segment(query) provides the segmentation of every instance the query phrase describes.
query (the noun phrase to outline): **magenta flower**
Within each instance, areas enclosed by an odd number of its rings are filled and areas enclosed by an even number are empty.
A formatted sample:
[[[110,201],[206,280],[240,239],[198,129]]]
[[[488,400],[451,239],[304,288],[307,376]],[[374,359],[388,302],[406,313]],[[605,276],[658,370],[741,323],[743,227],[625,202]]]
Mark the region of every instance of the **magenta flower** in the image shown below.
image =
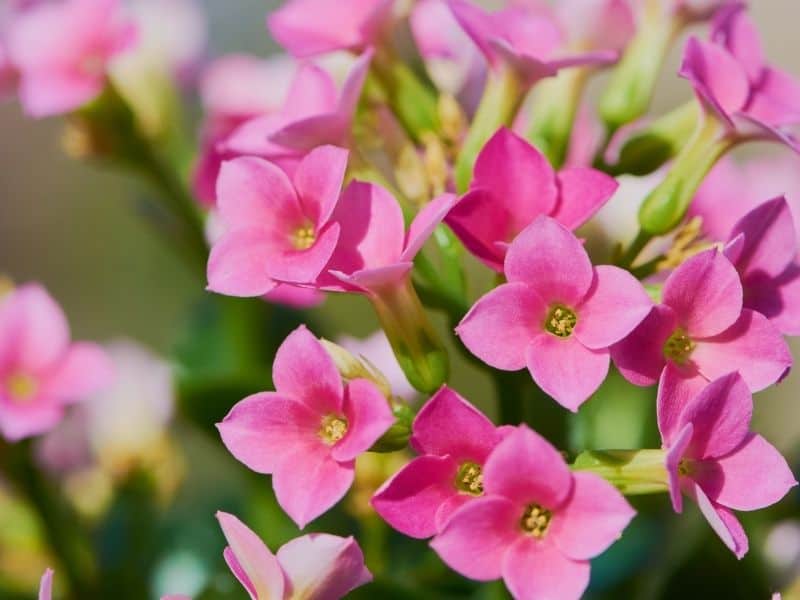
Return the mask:
[[[62,310],[40,285],[26,284],[9,293],[0,303],[0,433],[11,442],[50,431],[62,419],[65,407],[109,385],[113,378],[113,365],[104,351],[96,344],[85,342],[70,343],[69,326]]]
[[[571,472],[558,451],[539,435],[523,425],[508,434],[490,454],[483,471],[484,496],[473,500],[456,511],[430,544],[448,566],[467,577],[482,581],[493,580],[502,577],[515,598],[555,598],[567,600],[580,598],[589,581],[590,559],[605,551],[621,534],[635,513],[618,491],[595,474]]]
[[[45,570],[40,581],[40,586],[38,596],[38,600],[52,600],[52,590],[54,571],[50,568]]]
[[[393,0],[339,0],[333,3],[328,0],[288,0],[283,6],[268,17],[267,24],[272,35],[278,43],[294,56],[303,58],[338,50],[348,50],[359,53],[375,45],[392,20]]]
[[[456,329],[464,345],[481,360],[498,369],[513,371],[527,367],[536,383],[564,407],[574,411],[597,389],[606,377],[610,360],[609,347],[624,338],[647,316],[653,305],[641,284],[627,272],[612,266],[593,266],[580,241],[562,225],[550,217],[540,216],[510,244],[504,265],[508,283],[501,285],[478,300]]]
[[[694,499],[716,533],[739,559],[749,550],[747,536],[732,511],[739,510],[746,511],[760,509],[778,502],[797,482],[782,455],[761,436],[750,432],[753,403],[747,384],[738,373],[729,373],[711,382],[695,397],[687,398],[685,391],[672,384],[680,379],[667,375],[674,367],[668,366],[661,380],[658,398],[658,421],[664,447],[667,451],[667,465],[672,503],[677,513],[682,511],[682,492]]]
[[[715,248],[696,255],[685,262],[668,277],[663,287],[662,301],[630,335],[611,349],[614,362],[626,379],[637,385],[653,385],[661,376],[665,366],[673,365],[667,372],[681,379],[669,385],[688,385],[687,396],[697,392],[710,381],[734,369],[738,370],[752,391],[759,391],[781,379],[788,371],[792,363],[790,351],[777,328],[762,314],[743,307],[743,293],[739,275],[729,260]]]
[[[37,4],[13,17],[8,31],[8,52],[12,62],[20,73],[19,95],[24,109],[31,117],[42,117],[66,113],[80,107],[100,94],[105,85],[107,65],[116,55],[130,47],[136,40],[135,28],[123,19],[121,6],[119,0],[63,0],[58,2]]]
[[[286,543],[274,555],[257,535],[233,515],[218,511],[217,517],[228,544],[223,554],[229,568],[249,594],[252,600],[283,600],[309,598],[334,600],[343,597],[352,590],[371,581],[372,576],[365,566],[363,553],[353,537],[344,538],[327,534],[314,534],[302,536]]]
[[[800,153],[800,141],[789,131],[789,127],[800,124],[800,83],[787,73],[768,64],[765,59],[758,34],[742,3],[733,3],[715,14],[712,30],[712,42],[706,42],[692,36],[687,43],[680,74],[691,82],[699,99],[708,112],[715,116],[741,139],[773,139],[785,143]]]
[[[448,224],[472,253],[491,268],[501,273],[508,245],[516,236],[540,215],[546,215],[554,218],[567,228],[574,230],[588,220],[611,198],[619,184],[611,177],[591,168],[568,168],[556,173],[545,156],[529,143],[506,128],[501,128],[485,145],[478,156],[470,189],[458,202],[445,218]]]
[[[427,538],[439,532],[452,514],[463,505],[483,495],[482,471],[487,458],[509,428],[497,428],[480,412],[454,391],[444,386],[423,406],[413,423],[410,444],[420,455],[400,470],[377,491],[372,500],[375,511],[395,529],[410,537]]]
[[[302,325],[286,339],[278,350],[271,373],[277,391],[256,394],[239,402],[218,426],[224,444],[235,457],[256,472],[270,474],[279,504],[301,528],[337,503],[350,487],[354,477],[354,458],[369,449],[394,422],[389,404],[374,384],[366,380],[357,379],[344,386],[334,363],[320,342]]]
[[[220,293],[237,296],[261,296],[274,289],[279,282],[313,283],[326,267],[340,239],[340,226],[332,217],[338,202],[348,160],[347,150],[331,146],[322,146],[309,153],[301,162],[292,180],[278,167],[260,158],[244,157],[224,163],[218,182],[218,208],[226,233],[213,245],[208,264],[209,289]]]

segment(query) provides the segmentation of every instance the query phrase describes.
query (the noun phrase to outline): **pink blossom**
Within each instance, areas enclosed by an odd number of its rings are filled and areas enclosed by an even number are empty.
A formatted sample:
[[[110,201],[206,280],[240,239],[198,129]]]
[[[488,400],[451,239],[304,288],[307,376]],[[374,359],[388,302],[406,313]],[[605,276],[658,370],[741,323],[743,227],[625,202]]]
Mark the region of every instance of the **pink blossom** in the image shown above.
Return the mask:
[[[336,600],[343,597],[352,590],[371,581],[372,576],[365,566],[363,554],[356,540],[352,537],[344,538],[327,534],[312,534],[299,537],[286,543],[274,555],[257,535],[233,515],[218,511],[217,517],[228,544],[223,554],[230,569],[253,600],[288,600],[292,598],[312,598],[322,600]]]
[[[732,510],[746,511],[759,509],[776,503],[797,483],[785,460],[776,449],[761,436],[749,431],[753,406],[751,394],[746,383],[738,373],[729,373],[714,380],[696,396],[687,396],[683,388],[673,385],[678,379],[667,375],[674,367],[670,365],[662,376],[658,399],[658,423],[667,457],[671,499],[676,513],[682,510],[681,492],[694,499],[714,530],[739,559],[748,551],[748,538]]]
[[[478,300],[455,330],[468,350],[492,367],[512,371],[527,367],[536,383],[564,407],[574,411],[597,389],[606,377],[610,360],[609,347],[622,339],[641,323],[653,306],[642,285],[629,273],[613,266],[594,267],[580,241],[562,225],[550,217],[540,216],[510,244],[504,265],[508,283],[499,286]]]
[[[702,41],[695,37],[690,38],[686,47],[680,74],[691,82],[699,99],[707,111],[716,117],[741,139],[772,139],[785,143],[800,153],[800,143],[789,128],[800,123],[800,83],[789,74],[768,64],[765,59],[758,34],[747,14],[744,4],[734,3],[716,13],[712,28],[712,42]]]
[[[38,600],[52,600],[52,589],[54,572],[51,568],[47,568],[41,578],[38,596]]]
[[[357,357],[365,357],[369,364],[375,366],[387,379],[393,396],[399,397],[408,402],[412,402],[418,398],[418,392],[410,385],[406,376],[399,365],[384,331],[380,329],[365,338],[361,339],[350,336],[342,336],[337,339],[337,343]]]
[[[400,470],[377,491],[372,500],[375,510],[394,528],[406,535],[417,538],[427,538],[439,532],[452,514],[463,505],[483,495],[482,471],[487,458],[509,428],[497,428],[480,412],[454,391],[444,386],[423,406],[413,423],[410,444],[420,455]]]
[[[611,198],[619,185],[613,178],[593,169],[580,167],[566,168],[556,173],[545,156],[529,143],[506,128],[501,128],[486,144],[478,156],[470,189],[458,202],[447,216],[446,221],[470,251],[491,268],[501,272],[508,245],[521,231],[540,215],[553,217],[572,231],[587,221]]]
[[[344,386],[334,363],[321,344],[305,327],[301,326],[286,339],[278,350],[271,373],[277,391],[256,394],[239,402],[218,426],[223,442],[235,457],[256,472],[272,474],[272,481],[279,504],[300,527],[319,516],[341,499],[354,481],[354,458],[370,448],[393,423],[394,419],[388,403],[374,384],[364,379],[357,379]]]
[[[759,391],[781,379],[792,365],[791,353],[777,328],[762,314],[743,307],[743,291],[739,275],[729,260],[715,248],[700,253],[689,259],[669,275],[663,287],[662,301],[630,335],[612,348],[613,360],[627,380],[637,385],[652,385],[658,380],[667,365],[673,366],[665,372],[679,379],[669,385],[684,385],[687,394],[698,391],[710,381],[736,368],[752,391]]]
[[[42,287],[36,284],[26,284],[9,293],[0,303],[0,431],[7,440],[14,441],[43,433],[53,428],[62,419],[65,407],[109,385],[113,378],[113,367],[105,352],[97,345],[86,342],[70,342],[69,326],[61,309]]]
[[[17,83],[17,71],[11,63],[8,54],[5,41],[0,37],[0,99],[15,92]]]
[[[267,25],[274,39],[290,53],[297,57],[307,57],[337,50],[348,50],[358,53],[375,45],[392,18],[393,0],[338,0],[334,3],[327,0],[288,0],[281,8],[269,15]]]
[[[490,454],[483,471],[484,496],[473,500],[456,511],[430,544],[448,566],[467,577],[482,581],[493,580],[502,577],[514,597],[519,599],[552,598],[567,600],[579,598],[589,583],[590,559],[605,551],[620,535],[635,514],[621,494],[605,481],[592,473],[572,473],[557,450],[538,434],[523,425],[509,433]]]
[[[123,19],[119,0],[62,0],[57,2],[37,4],[13,17],[8,34],[8,52],[12,62],[20,73],[19,95],[24,109],[32,117],[42,117],[65,113],[80,107],[99,95],[105,85],[107,64],[117,55],[132,46],[136,38],[136,31],[132,24]]]

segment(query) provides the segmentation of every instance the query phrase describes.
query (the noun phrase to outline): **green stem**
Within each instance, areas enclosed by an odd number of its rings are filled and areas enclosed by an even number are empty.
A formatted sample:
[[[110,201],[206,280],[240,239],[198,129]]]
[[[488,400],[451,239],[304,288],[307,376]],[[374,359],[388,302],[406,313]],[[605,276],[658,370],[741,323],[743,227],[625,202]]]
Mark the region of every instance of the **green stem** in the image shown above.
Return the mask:
[[[638,495],[669,492],[668,476],[665,464],[665,450],[606,450],[604,451],[585,451],[578,456],[571,467],[575,471],[586,471],[591,472],[605,479],[625,495]]]
[[[646,246],[654,237],[641,229],[631,244],[615,262],[617,266],[630,270],[632,265],[634,264],[639,255]]]
[[[533,382],[527,370],[512,372],[492,370],[498,398],[498,416],[500,424],[515,425],[526,423],[558,447],[565,447],[568,442],[568,412]]]

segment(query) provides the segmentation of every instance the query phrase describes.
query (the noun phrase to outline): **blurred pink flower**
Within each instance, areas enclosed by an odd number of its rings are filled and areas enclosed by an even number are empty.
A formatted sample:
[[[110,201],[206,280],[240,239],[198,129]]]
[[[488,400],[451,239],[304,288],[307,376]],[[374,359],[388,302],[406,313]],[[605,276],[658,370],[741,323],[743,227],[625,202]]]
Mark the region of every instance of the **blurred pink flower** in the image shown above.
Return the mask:
[[[322,600],[334,600],[344,597],[352,590],[371,581],[372,576],[365,566],[363,554],[356,540],[352,537],[344,538],[327,534],[312,534],[299,537],[284,544],[274,556],[261,539],[235,516],[219,511],[217,517],[228,544],[224,551],[224,557],[229,567],[253,600],[288,600],[294,598],[312,598]]]
[[[38,597],[38,600],[52,600],[52,589],[54,572],[51,568],[47,568],[41,579]]]
[[[653,385],[664,373],[679,380],[668,385],[684,386],[686,395],[694,394],[712,380],[736,368],[752,391],[759,391],[780,380],[792,365],[791,353],[779,330],[762,314],[743,307],[743,291],[739,275],[729,260],[716,249],[709,249],[690,258],[669,275],[663,287],[662,301],[630,335],[612,348],[613,361],[627,380],[637,385]]]
[[[320,343],[303,325],[286,339],[278,350],[272,372],[276,391],[256,394],[239,402],[218,426],[223,442],[235,457],[256,472],[273,474],[272,481],[279,504],[301,528],[337,503],[350,487],[354,478],[354,458],[369,449],[395,421],[387,400],[375,385],[365,379],[357,379],[344,386],[333,361]]]
[[[410,384],[397,361],[385,332],[380,329],[363,339],[350,336],[341,336],[335,342],[357,357],[364,357],[385,376],[390,386],[392,394],[405,400],[411,402],[418,398],[419,394]]]
[[[550,217],[540,216],[511,243],[505,259],[505,273],[508,283],[499,286],[479,299],[457,327],[456,332],[466,347],[481,360],[498,369],[513,371],[527,367],[536,383],[564,407],[574,411],[596,391],[607,375],[610,359],[609,347],[622,339],[641,323],[652,309],[652,303],[641,284],[628,272],[612,266],[593,266],[580,241],[562,225]]]
[[[464,576],[481,581],[493,580],[502,577],[514,597],[520,599],[539,598],[578,599],[589,583],[590,560],[604,551],[619,537],[635,513],[618,491],[598,476],[583,472],[572,473],[559,452],[541,436],[522,425],[507,435],[490,454],[483,470],[484,496],[473,500],[456,511],[430,544],[446,564]]]
[[[497,428],[480,412],[454,391],[444,386],[424,405],[413,422],[410,444],[421,455],[412,460],[383,485],[372,498],[372,504],[378,514],[394,528],[404,534],[416,538],[428,538],[439,532],[452,514],[466,503],[483,495],[482,470],[489,455],[509,428]]]
[[[485,145],[478,156],[470,189],[455,205],[445,218],[448,224],[472,253],[491,268],[501,273],[508,245],[516,236],[540,215],[551,216],[568,228],[574,230],[591,218],[613,195],[619,185],[612,177],[591,168],[577,167],[565,168],[556,174],[547,158],[528,142],[508,129],[502,127]]]
[[[0,304],[0,431],[7,440],[14,441],[43,433],[51,429],[62,419],[65,407],[109,385],[114,377],[113,365],[103,349],[96,344],[85,342],[70,343],[69,326],[61,309],[39,284],[26,284],[9,293]]]
[[[18,74],[16,68],[11,64],[6,46],[6,42],[0,37],[0,99],[13,94],[16,90]]]
[[[658,400],[658,421],[664,447],[667,451],[667,465],[672,503],[677,513],[682,511],[682,492],[695,500],[716,533],[739,559],[749,550],[747,536],[731,510],[756,510],[776,503],[797,483],[785,460],[775,448],[759,435],[749,432],[753,403],[747,384],[738,373],[729,373],[711,382],[696,397],[687,397],[684,390],[671,384],[678,380],[667,373],[674,367],[669,365],[661,379]]]
[[[117,55],[132,46],[136,39],[136,30],[132,23],[125,20],[119,0],[62,0],[57,2],[38,4],[13,16],[8,33],[8,55],[20,74],[19,95],[24,109],[31,117],[42,117],[70,112],[98,96],[105,85],[107,64]]]

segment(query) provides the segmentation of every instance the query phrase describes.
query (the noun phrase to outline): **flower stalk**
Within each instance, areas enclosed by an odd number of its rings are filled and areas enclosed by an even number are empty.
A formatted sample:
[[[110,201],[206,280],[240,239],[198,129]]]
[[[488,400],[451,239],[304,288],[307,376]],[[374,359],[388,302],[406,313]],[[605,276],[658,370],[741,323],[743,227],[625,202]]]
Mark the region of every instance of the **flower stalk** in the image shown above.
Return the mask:
[[[613,485],[625,495],[638,495],[668,492],[668,475],[665,464],[665,458],[666,454],[664,450],[644,449],[642,450],[621,450],[587,451],[580,453],[572,465],[572,470],[591,472],[601,477]]]

